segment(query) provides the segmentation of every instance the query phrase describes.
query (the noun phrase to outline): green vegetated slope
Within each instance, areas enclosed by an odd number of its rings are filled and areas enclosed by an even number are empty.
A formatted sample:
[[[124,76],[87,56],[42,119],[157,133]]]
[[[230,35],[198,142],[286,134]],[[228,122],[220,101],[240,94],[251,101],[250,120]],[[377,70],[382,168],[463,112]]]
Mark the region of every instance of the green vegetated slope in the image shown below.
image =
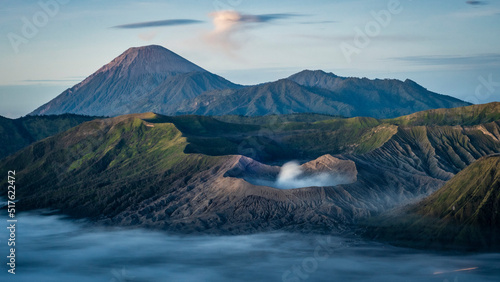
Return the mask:
[[[452,157],[451,162],[459,162],[459,169],[462,169],[472,161],[497,149],[493,144],[497,142],[500,137],[495,121],[499,110],[495,103],[455,109],[438,109],[449,121],[443,120],[442,116],[429,115],[428,111],[416,114],[422,116],[427,115],[427,126],[417,122],[403,124],[400,120],[409,120],[411,116],[398,119],[382,120],[361,117],[353,118],[334,118],[326,119],[321,115],[295,115],[252,117],[233,116],[223,117],[207,117],[193,116],[163,117],[155,122],[167,121],[175,124],[188,140],[187,152],[195,152],[210,155],[242,154],[266,162],[286,161],[291,158],[308,160],[324,154],[341,154],[360,155],[373,151],[389,141],[400,142],[399,147],[415,143],[423,149],[442,150],[442,154],[453,155],[454,151],[461,157],[447,156],[442,161]],[[476,150],[472,148],[482,144],[486,147]],[[483,118],[475,118],[479,111]],[[472,151],[472,158],[467,156],[469,150]],[[397,149],[403,154],[410,151]],[[419,144],[418,140],[428,144]],[[453,173],[459,172],[455,169]]]
[[[200,116],[186,116],[170,117],[160,116],[155,120],[147,120],[153,123],[169,122],[175,124],[187,139],[189,144],[186,148],[186,152],[210,155],[244,155],[265,162],[281,162],[293,159],[313,159],[325,154],[358,153],[365,153],[380,146],[396,133],[396,127],[372,118],[336,118],[328,120],[323,120],[323,116],[317,116],[320,121],[310,122],[298,122],[289,120],[300,120],[299,115],[294,115],[289,119],[287,115],[280,118],[276,116],[269,116],[265,121],[263,116],[257,122],[255,117],[239,117],[241,124],[228,123],[212,117]],[[304,119],[311,119],[311,116],[306,114]],[[243,121],[247,118],[251,121]]]
[[[373,195],[374,201],[387,203],[386,207],[390,207],[391,202],[396,205],[427,196],[441,187],[456,174],[481,157],[500,152],[500,121],[487,122],[489,123],[481,124],[470,123],[466,126],[458,125],[402,126],[397,126],[397,133],[381,146],[365,154],[357,154],[346,156],[351,160],[355,161],[359,172],[358,182],[352,185],[360,189],[365,186],[379,192]],[[488,104],[482,107],[488,108]]]
[[[500,249],[500,155],[497,154],[481,158],[455,176],[443,187],[429,197],[419,203],[394,210],[375,218],[370,219],[367,223],[368,227],[367,236],[398,244],[417,247],[436,248],[447,248],[471,250],[487,250],[491,251]]]
[[[409,115],[393,119],[387,120],[388,122],[399,125],[410,125],[414,126],[421,125],[437,126],[442,125],[474,125],[488,123],[494,121],[500,120],[500,102],[493,102],[493,103],[448,109],[438,109],[419,112]]]
[[[82,123],[95,119],[97,117],[82,116],[78,115],[66,114],[65,115],[51,116],[28,116],[16,119],[5,118],[0,116],[0,145],[0,159],[17,151],[25,147],[34,142],[48,137],[64,131]]]
[[[215,119],[225,122],[229,123],[240,124],[245,124],[264,125],[272,123],[300,122],[315,122],[325,120],[329,120],[339,118],[343,118],[342,116],[326,115],[322,114],[308,113],[302,113],[300,114],[273,115],[255,116],[229,115],[221,116],[214,116]]]
[[[195,154],[187,155],[183,153],[186,143],[181,133],[171,124],[157,124],[153,127],[148,127],[141,118],[152,118],[153,114],[123,116],[112,119],[96,120],[88,122],[62,133],[33,144],[20,152],[3,160],[1,165],[2,169],[16,170],[16,175],[23,187],[17,190],[17,199],[23,199],[23,209],[55,208],[73,216],[95,218],[103,215],[110,216],[138,202],[164,193],[172,188],[172,183],[189,177],[193,171],[206,169],[216,165],[218,158],[210,158]]]

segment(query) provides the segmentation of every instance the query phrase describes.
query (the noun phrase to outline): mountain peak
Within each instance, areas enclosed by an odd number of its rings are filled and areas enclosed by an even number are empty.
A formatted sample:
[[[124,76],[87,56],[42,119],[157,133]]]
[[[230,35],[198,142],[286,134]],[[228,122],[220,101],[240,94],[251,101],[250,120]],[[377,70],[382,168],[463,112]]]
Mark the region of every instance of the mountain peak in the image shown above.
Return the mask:
[[[289,79],[298,78],[298,77],[313,76],[320,76],[339,77],[333,73],[328,73],[322,70],[310,70],[306,69],[306,70],[301,71],[289,77]]]
[[[205,70],[175,53],[159,45],[148,45],[150,46],[134,47],[130,48],[96,72],[98,73],[105,72],[115,69],[120,69],[120,76],[127,72],[129,76],[158,73],[156,74],[179,73],[185,73],[198,71],[201,72],[205,72]]]
[[[81,82],[64,92],[48,103],[35,110],[32,115],[48,114],[77,113],[91,115],[112,115],[133,113],[136,104],[140,101],[147,100],[147,94],[154,90],[162,83],[168,79],[176,76],[195,72],[204,73],[209,73],[202,68],[183,58],[177,54],[161,46],[155,45],[130,48]],[[150,109],[140,111],[150,111]]]

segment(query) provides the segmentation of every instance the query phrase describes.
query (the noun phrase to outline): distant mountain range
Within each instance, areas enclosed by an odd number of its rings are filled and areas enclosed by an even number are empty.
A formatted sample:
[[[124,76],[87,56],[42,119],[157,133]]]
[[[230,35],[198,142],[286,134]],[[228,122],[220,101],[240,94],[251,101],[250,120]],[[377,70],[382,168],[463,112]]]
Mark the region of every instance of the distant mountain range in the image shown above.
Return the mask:
[[[345,78],[321,71],[304,71],[278,81],[252,86],[240,86],[209,72],[161,46],[154,45],[129,49],[80,83],[62,93],[53,100],[33,111],[30,115],[47,115],[68,113],[99,116],[116,116],[125,114],[151,112],[167,115],[193,114],[218,116],[223,114],[253,116],[273,114],[317,113],[350,117],[361,116],[380,118],[392,118],[430,109],[466,106],[471,104],[454,98],[429,91],[411,80],[402,81],[386,79],[382,80],[371,80],[364,78]]]

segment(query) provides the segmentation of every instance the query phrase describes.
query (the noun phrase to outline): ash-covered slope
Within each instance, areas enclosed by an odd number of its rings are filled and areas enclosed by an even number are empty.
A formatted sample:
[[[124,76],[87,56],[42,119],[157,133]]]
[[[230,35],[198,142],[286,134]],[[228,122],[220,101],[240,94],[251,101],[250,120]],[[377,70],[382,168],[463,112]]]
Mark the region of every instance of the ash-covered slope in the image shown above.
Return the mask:
[[[131,48],[100,69],[80,83],[65,91],[53,100],[33,111],[30,115],[44,115],[68,113],[99,116],[113,116],[131,113],[152,111],[147,106],[144,111],[144,104],[153,103],[152,107],[156,103],[171,104],[194,97],[208,90],[229,88],[236,86],[228,81],[214,75],[169,50],[156,45],[141,47]],[[177,75],[188,75],[185,77],[172,81]]]

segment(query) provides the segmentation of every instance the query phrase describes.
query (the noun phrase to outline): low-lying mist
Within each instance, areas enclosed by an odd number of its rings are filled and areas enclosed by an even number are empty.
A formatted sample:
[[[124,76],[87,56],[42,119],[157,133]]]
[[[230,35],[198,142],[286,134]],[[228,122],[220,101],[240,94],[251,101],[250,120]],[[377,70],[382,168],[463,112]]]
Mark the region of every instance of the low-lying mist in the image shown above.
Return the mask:
[[[313,234],[269,233],[234,236],[182,236],[141,229],[127,230],[98,228],[65,219],[59,216],[43,216],[36,214],[18,213],[16,252],[17,261],[16,274],[8,276],[5,265],[7,246],[4,235],[0,245],[4,273],[0,273],[0,281],[76,281],[80,282],[91,281],[117,282],[128,281],[280,281],[284,282],[311,281],[370,281],[374,282],[399,281],[455,281],[466,282],[497,281],[500,271],[498,263],[500,254],[446,255],[404,249],[356,239]],[[3,214],[0,218],[5,224],[7,219]]]
[[[248,178],[247,181],[255,185],[267,186],[280,189],[292,189],[310,187],[317,187],[334,186],[348,183],[347,178],[342,175],[325,172],[311,173],[305,173],[303,169],[297,161],[293,161],[286,163],[282,166],[278,175],[275,180],[270,180],[255,178]]]

